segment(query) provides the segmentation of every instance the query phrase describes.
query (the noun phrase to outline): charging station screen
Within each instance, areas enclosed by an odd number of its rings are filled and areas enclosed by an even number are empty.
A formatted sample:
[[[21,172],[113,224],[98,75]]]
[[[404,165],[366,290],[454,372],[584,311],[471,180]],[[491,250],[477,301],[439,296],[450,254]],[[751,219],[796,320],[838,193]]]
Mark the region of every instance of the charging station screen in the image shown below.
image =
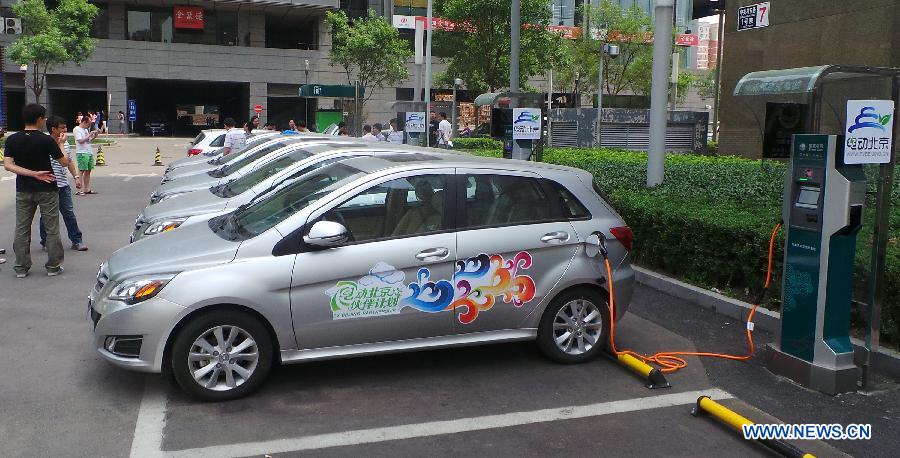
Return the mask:
[[[810,188],[802,187],[798,196],[796,205],[809,208],[815,208],[817,205],[820,192],[818,188]]]

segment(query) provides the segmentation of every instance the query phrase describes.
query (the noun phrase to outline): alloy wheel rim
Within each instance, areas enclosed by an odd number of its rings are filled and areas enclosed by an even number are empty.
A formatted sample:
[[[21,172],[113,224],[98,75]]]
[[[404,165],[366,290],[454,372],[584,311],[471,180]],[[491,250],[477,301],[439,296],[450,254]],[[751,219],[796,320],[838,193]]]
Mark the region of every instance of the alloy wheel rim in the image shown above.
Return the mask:
[[[554,318],[553,325],[553,338],[556,345],[563,353],[575,356],[587,353],[599,343],[603,326],[602,314],[596,305],[586,299],[575,299],[564,304],[559,310]]]
[[[239,327],[228,325],[220,325],[207,330],[198,337],[191,346],[188,355],[188,367],[196,383],[205,388],[215,391],[228,391],[244,384],[253,374],[257,367],[259,359],[258,347],[251,334]]]

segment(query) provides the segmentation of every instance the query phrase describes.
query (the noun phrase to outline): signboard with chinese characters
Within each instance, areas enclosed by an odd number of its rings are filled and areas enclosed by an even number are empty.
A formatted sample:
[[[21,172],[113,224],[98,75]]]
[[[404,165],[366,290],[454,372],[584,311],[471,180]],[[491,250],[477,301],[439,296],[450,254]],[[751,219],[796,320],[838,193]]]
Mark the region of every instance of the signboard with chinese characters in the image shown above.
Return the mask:
[[[740,31],[768,27],[769,23],[770,5],[768,1],[760,3],[739,7],[738,12],[738,23],[737,30]]]
[[[891,159],[895,106],[893,100],[848,100],[847,105],[847,120],[845,132],[844,164],[864,164],[889,163]]]
[[[132,99],[131,99],[127,101],[128,117],[128,121],[132,122],[136,121],[137,118],[136,101]]]
[[[513,108],[512,136],[513,140],[539,140],[541,137],[541,110],[538,108]]]
[[[426,131],[425,112],[406,112],[405,129],[407,132],[418,133],[422,133]]]
[[[675,44],[678,46],[688,47],[692,47],[699,46],[700,41],[699,39],[699,35],[693,34],[677,34]]]
[[[174,6],[174,29],[186,29],[203,30],[205,17],[203,7],[185,6]]]

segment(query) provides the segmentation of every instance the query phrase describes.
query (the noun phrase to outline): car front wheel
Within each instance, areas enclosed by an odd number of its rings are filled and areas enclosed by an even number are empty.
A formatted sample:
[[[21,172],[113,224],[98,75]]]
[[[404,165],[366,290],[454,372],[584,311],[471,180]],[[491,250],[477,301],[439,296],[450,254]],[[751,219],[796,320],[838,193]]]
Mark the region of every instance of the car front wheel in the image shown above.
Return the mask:
[[[609,335],[610,315],[606,299],[596,292],[586,289],[579,289],[564,292],[553,299],[543,314],[538,331],[537,342],[539,347],[546,356],[555,361],[570,364],[588,361],[599,355],[607,345]]]
[[[221,311],[213,313],[205,313],[192,319],[178,334],[172,348],[171,363],[174,377],[181,388],[194,397],[209,401],[221,401],[239,398],[255,391],[262,383],[271,367],[273,346],[268,330],[258,319],[248,314],[235,311]]]

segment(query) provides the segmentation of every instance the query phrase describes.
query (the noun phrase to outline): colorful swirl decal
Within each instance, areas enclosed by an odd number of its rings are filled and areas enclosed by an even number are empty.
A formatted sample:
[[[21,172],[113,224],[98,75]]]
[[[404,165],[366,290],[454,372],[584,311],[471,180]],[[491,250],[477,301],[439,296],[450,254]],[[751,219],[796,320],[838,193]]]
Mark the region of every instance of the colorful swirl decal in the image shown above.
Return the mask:
[[[506,260],[500,255],[481,254],[457,262],[453,282],[442,279],[435,281],[430,278],[431,270],[423,267],[418,270],[415,282],[407,284],[402,293],[404,273],[383,262],[378,263],[367,275],[358,281],[341,281],[326,292],[331,298],[331,306],[334,319],[358,318],[399,313],[406,306],[423,312],[432,313],[459,309],[458,320],[463,324],[470,324],[483,312],[491,309],[499,300],[518,308],[535,298],[536,288],[532,278],[518,272],[529,269],[533,264],[532,255],[525,250],[516,254],[512,259]]]

